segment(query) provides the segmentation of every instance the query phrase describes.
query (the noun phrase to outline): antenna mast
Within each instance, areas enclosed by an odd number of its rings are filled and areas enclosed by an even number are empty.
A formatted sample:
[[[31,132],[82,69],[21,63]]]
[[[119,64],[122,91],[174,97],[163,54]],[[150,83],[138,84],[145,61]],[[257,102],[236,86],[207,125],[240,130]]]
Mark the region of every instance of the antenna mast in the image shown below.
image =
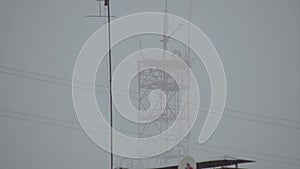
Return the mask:
[[[114,160],[113,155],[113,115],[112,98],[112,60],[111,43],[111,21],[110,4],[110,0],[105,0],[104,3],[105,6],[107,6],[107,13],[108,31],[108,44],[109,50],[108,54],[109,70],[109,88],[110,98],[109,96],[110,104],[110,140],[110,168],[113,169],[113,164]]]
[[[189,20],[188,31],[188,51],[186,63],[190,66],[191,66],[190,57],[191,50],[190,47],[191,42],[191,38],[190,34],[192,33],[190,33],[191,27],[191,20],[192,8],[193,0],[190,0],[190,6],[188,20]]]
[[[166,59],[166,55],[167,45],[169,37],[167,36],[168,30],[168,0],[165,0],[165,12],[164,21],[163,36],[163,46],[164,52],[163,57],[165,61]]]
[[[110,0],[97,0],[99,3],[98,7],[99,9],[99,15],[86,15],[86,17],[93,18],[107,18],[108,32],[108,49],[109,47],[108,56],[108,67],[109,85],[109,99],[110,103],[109,107],[110,121],[110,168],[113,169],[114,158],[113,157],[113,115],[112,96],[112,61],[111,42],[111,17],[115,17],[113,16],[111,16],[110,7]],[[101,4],[102,1],[104,1],[104,6],[107,7],[107,15],[102,15]]]

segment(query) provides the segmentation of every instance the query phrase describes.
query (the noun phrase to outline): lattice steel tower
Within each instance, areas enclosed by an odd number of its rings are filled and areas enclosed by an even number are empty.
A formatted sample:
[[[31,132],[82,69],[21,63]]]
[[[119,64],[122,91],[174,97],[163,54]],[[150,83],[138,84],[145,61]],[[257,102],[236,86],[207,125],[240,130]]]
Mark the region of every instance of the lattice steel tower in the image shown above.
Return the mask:
[[[145,124],[141,123],[138,124],[138,137],[142,138],[149,137],[164,131],[173,124],[180,112],[189,115],[189,111],[190,107],[189,103],[190,93],[190,72],[188,68],[180,66],[178,66],[178,60],[173,57],[168,57],[165,51],[161,56],[154,56],[151,58],[142,58],[137,64],[138,72],[138,107],[139,111],[146,111],[149,107],[149,94],[154,91],[159,90],[163,92],[165,96],[165,102],[162,98],[160,103],[155,105],[154,111],[161,111],[163,112],[158,119],[150,123]],[[152,159],[154,163],[155,167],[166,165],[170,162],[178,162],[185,156],[189,155],[189,135],[183,139],[178,145],[169,151],[159,156]],[[168,36],[168,15],[167,0],[166,0],[165,9],[164,24],[162,41],[164,50],[168,50],[168,41],[170,40],[170,36]],[[180,51],[174,50],[173,54],[182,59],[186,64],[190,66],[190,51],[183,55]],[[171,136],[164,141],[155,143],[159,148],[163,144],[170,144],[172,139],[178,140],[180,136],[185,133],[179,133],[181,129],[177,129],[177,136]],[[186,124],[186,119],[181,119],[177,119],[180,127],[183,120]],[[147,145],[141,145],[140,150],[143,151],[143,146]],[[161,70],[163,69],[167,69],[169,73]],[[153,69],[148,67],[155,67],[159,69]],[[185,105],[180,105],[182,101]],[[141,161],[138,165],[143,165]],[[173,80],[176,76],[177,81]],[[141,120],[144,118],[140,116]],[[159,68],[163,65],[162,69]],[[156,115],[156,112],[152,113]],[[176,33],[174,32],[170,34]],[[189,117],[181,117],[185,118]]]
[[[190,106],[190,72],[189,68],[183,66],[179,66],[178,60],[164,52],[160,55],[149,58],[142,57],[137,63],[138,75],[137,73],[138,93],[137,97],[138,99],[137,107],[140,112],[146,112],[149,108],[149,95],[154,91],[162,91],[166,99],[161,99],[161,102],[155,105],[154,110],[152,106],[153,112],[147,112],[156,116],[157,112],[162,112],[158,119],[149,123],[138,123],[137,136],[141,138],[151,137],[164,131],[172,125],[176,119],[178,120],[178,127],[176,136],[171,136],[160,142],[153,143],[160,147],[164,144],[166,145],[175,140],[179,140],[180,136],[184,135],[179,128],[181,125],[185,125],[189,117],[180,117],[186,119],[178,119],[178,115],[180,112],[189,116]],[[141,169],[146,167],[144,166],[151,164],[151,168],[164,166],[169,164],[169,162],[177,164],[181,161],[181,159],[189,154],[190,145],[189,144],[190,137],[188,134],[181,142],[169,151],[156,157],[144,159],[132,159],[122,158],[120,165],[130,169]],[[162,40],[163,48],[166,52],[168,49],[168,43],[172,35],[178,31],[182,25],[177,27],[174,32],[169,32],[168,15],[168,5],[167,0],[165,2],[165,13]],[[178,57],[190,67],[191,67],[189,45],[184,53],[177,50],[168,50]],[[143,147],[148,145],[139,145],[141,153],[142,155]],[[144,117],[140,115],[141,122],[150,116]],[[187,32],[187,37],[189,40],[190,32]],[[163,97],[161,92],[155,93]],[[191,14],[191,10],[190,8],[189,21]],[[158,69],[152,68],[148,67],[155,67]],[[161,70],[167,70],[167,72]]]

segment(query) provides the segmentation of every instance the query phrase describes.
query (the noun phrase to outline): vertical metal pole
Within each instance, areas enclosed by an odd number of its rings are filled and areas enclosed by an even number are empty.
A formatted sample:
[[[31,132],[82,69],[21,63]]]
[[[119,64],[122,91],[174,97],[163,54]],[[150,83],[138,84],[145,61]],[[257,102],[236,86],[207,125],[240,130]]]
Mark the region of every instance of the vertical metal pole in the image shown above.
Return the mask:
[[[192,6],[193,2],[193,0],[190,0],[190,6],[188,20],[189,18],[188,33],[188,52],[187,59],[186,61],[189,66],[191,66],[190,58],[191,48],[190,50],[191,38],[190,34],[191,26],[191,17],[193,4]]]
[[[163,50],[164,48],[163,56],[164,60],[166,59],[166,55],[167,45],[168,39],[167,35],[168,31],[168,2],[169,1],[165,0],[165,11],[164,20],[163,35]]]
[[[110,104],[110,145],[111,143],[110,148],[110,168],[113,169],[113,161],[114,163],[113,154],[113,114],[112,97],[112,60],[111,43],[111,24],[110,26],[111,20],[110,8],[110,4],[109,0],[105,0],[105,5],[107,6],[108,24],[108,35],[109,53],[109,82]]]

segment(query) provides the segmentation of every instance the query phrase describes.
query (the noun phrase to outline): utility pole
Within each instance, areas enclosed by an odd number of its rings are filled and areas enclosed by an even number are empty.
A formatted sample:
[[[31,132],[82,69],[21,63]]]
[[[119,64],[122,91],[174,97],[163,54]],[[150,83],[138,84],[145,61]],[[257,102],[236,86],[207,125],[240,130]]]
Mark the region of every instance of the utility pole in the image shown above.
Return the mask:
[[[109,74],[109,89],[110,111],[110,169],[113,169],[114,158],[113,157],[113,114],[112,97],[112,60],[111,43],[111,21],[110,4],[110,0],[105,0],[104,5],[107,6],[108,28],[108,46],[109,50],[108,54]]]
[[[113,115],[112,96],[112,61],[111,42],[111,17],[115,17],[113,16],[111,16],[110,7],[110,0],[96,0],[99,2],[99,15],[86,15],[86,17],[90,17],[95,18],[93,17],[107,18],[108,36],[108,49],[109,47],[108,56],[108,66],[109,84],[109,107],[110,125],[110,168],[113,169],[113,161],[114,163],[113,154]],[[101,10],[101,2],[102,2],[104,1],[104,6],[107,7],[107,15],[102,15]]]

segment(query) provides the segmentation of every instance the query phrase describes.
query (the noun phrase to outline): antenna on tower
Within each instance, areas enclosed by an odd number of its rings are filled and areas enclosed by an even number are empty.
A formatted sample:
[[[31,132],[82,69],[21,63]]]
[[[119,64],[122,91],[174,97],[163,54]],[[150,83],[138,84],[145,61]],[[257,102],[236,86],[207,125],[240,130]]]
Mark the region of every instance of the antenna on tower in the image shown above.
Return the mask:
[[[168,0],[165,0],[165,13],[168,13]]]
[[[169,39],[167,35],[168,31],[168,0],[165,0],[165,10],[164,21],[163,36],[163,50],[164,48],[163,57],[165,61],[166,58],[166,54],[168,39]]]
[[[143,45],[143,37],[140,37],[139,42],[139,43],[140,57],[143,58],[143,51],[142,53]]]
[[[190,66],[191,66],[190,58],[191,48],[190,50],[191,38],[191,32],[190,34],[191,26],[191,16],[192,12],[193,0],[190,0],[190,6],[188,19],[189,23],[188,28],[188,51],[186,63]]]
[[[110,0],[96,0],[99,2],[99,15],[86,15],[86,17],[103,17],[107,18],[108,36],[108,65],[109,83],[109,106],[110,124],[110,164],[110,168],[113,169],[114,160],[113,153],[113,116],[112,97],[112,61],[111,42],[111,18],[115,16],[111,16],[110,5]],[[107,15],[102,15],[101,9],[102,7],[100,3],[104,1],[104,6],[107,7]]]
[[[108,19],[107,17],[108,27],[108,45],[109,50],[108,54],[109,60],[108,58],[109,66],[109,90],[110,98],[109,96],[110,103],[109,107],[110,107],[110,143],[110,163],[111,161],[110,165],[111,169],[113,169],[114,158],[113,155],[113,111],[112,100],[113,102],[112,95],[112,60],[111,43],[111,21],[110,4],[110,0],[105,0],[104,5],[107,6],[107,13]]]

